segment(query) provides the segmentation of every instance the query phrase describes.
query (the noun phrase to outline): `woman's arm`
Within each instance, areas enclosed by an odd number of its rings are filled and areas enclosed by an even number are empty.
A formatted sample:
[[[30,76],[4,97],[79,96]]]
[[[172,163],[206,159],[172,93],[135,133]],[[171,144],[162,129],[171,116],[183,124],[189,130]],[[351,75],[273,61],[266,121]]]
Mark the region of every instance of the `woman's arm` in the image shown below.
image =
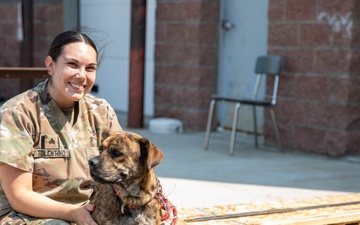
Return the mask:
[[[76,225],[97,225],[91,216],[90,211],[94,210],[94,206],[90,205],[79,206],[75,205],[62,203],[51,199],[33,191],[32,184],[32,173],[26,172],[6,164],[0,164],[0,177],[2,186],[9,201],[13,209],[18,212],[38,218],[54,218],[78,223]]]

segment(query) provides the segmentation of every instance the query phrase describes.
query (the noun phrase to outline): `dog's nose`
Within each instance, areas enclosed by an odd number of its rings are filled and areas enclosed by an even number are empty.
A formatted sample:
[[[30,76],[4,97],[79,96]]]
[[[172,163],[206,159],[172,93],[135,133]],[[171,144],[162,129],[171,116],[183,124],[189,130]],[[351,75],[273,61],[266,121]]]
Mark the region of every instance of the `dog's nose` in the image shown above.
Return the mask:
[[[90,167],[95,167],[99,162],[100,161],[96,158],[93,158],[88,161]]]

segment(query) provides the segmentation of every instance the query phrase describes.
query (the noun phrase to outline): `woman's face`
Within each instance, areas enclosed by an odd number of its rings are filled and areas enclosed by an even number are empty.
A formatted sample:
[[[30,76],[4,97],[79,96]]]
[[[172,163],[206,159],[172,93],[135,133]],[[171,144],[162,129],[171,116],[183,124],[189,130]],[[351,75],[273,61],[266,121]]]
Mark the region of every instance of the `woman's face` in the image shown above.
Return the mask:
[[[97,54],[94,48],[87,44],[82,42],[75,42],[64,46],[62,53],[55,62],[49,55],[45,60],[45,63],[49,74],[51,77],[51,82],[49,82],[49,90],[50,94],[60,108],[68,108],[72,106],[74,102],[78,101],[84,97],[91,89],[95,81],[97,65]]]

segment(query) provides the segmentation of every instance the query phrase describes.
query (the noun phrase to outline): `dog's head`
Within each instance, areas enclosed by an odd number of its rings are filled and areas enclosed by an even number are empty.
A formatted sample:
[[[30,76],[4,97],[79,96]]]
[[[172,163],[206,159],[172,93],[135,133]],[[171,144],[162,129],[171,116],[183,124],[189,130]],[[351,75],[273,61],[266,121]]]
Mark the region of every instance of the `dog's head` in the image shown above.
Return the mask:
[[[145,177],[152,168],[159,164],[164,156],[162,152],[147,139],[135,133],[122,131],[110,134],[108,130],[103,133],[103,141],[99,149],[101,154],[89,160],[90,173],[94,180],[100,183],[112,183],[135,182]]]

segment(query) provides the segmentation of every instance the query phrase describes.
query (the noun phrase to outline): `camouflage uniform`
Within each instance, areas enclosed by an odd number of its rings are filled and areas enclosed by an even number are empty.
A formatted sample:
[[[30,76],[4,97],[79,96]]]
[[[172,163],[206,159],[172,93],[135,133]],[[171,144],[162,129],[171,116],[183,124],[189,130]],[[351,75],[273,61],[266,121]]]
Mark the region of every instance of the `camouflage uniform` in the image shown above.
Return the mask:
[[[106,128],[115,131],[121,130],[115,112],[106,101],[88,94],[76,104],[78,108],[77,121],[71,126],[67,118],[51,97],[47,89],[48,80],[35,87],[9,100],[0,109],[0,163],[5,163],[24,171],[33,173],[33,190],[57,201],[74,204],[84,204],[91,194],[93,190],[82,190],[78,187],[83,181],[91,179],[87,160],[99,153],[98,148],[101,142],[101,133]],[[33,218],[13,212],[0,183],[0,218],[6,216],[1,220],[0,224],[12,224],[4,222],[11,220],[15,224],[68,224],[57,220],[53,223],[46,223],[42,220],[30,222]],[[26,222],[21,223],[14,222],[19,219]]]

